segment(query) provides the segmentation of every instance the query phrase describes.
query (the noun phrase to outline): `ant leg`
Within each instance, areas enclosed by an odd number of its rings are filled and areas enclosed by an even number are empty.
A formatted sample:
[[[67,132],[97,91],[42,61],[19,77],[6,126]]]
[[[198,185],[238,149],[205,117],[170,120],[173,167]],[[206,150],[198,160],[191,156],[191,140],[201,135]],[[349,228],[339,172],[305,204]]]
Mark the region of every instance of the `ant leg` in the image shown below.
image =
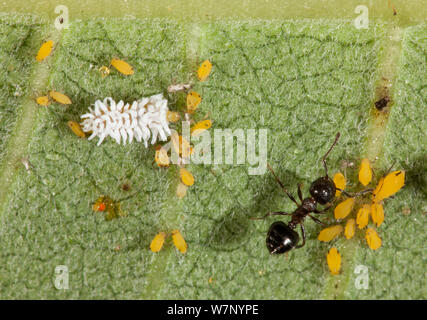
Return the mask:
[[[340,191],[345,195],[348,197],[353,198],[360,196],[367,193],[373,192],[374,189],[370,188],[370,189],[363,190],[357,193],[353,194],[351,194],[345,191],[338,188],[335,189],[339,191]]]
[[[274,172],[270,165],[267,162],[267,165],[269,169],[272,173],[274,176],[276,180],[282,188],[283,190],[287,195],[298,207],[300,206],[293,196],[290,194],[289,194],[287,190],[279,179]]]
[[[340,132],[339,131],[336,135],[335,139],[333,143],[329,149],[323,157],[322,160],[325,171],[326,177],[328,177],[327,165],[326,164],[326,159],[328,155],[333,148],[336,144],[340,136]]]
[[[249,219],[254,220],[260,220],[264,219],[269,216],[274,215],[292,215],[291,213],[281,212],[270,212],[265,215],[261,217],[252,217]]]
[[[301,185],[299,182],[298,187],[298,196],[302,204],[303,200],[301,188]]]
[[[315,217],[314,217],[310,215],[308,215],[314,222],[323,226],[325,225],[325,224]]]
[[[296,248],[300,248],[304,246],[306,241],[305,229],[303,225],[304,224],[300,224],[302,237],[303,239],[303,243],[300,245],[296,246]]]

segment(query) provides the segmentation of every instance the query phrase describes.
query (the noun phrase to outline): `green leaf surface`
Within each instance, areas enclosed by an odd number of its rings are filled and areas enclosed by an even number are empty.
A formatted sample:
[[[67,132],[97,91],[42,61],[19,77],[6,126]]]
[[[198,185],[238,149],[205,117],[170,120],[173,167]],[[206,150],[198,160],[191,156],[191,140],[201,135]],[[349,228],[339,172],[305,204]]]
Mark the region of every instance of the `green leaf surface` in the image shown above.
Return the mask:
[[[74,104],[67,106],[54,103],[47,108],[21,102],[13,93],[11,85],[23,82],[23,97],[34,98],[32,85],[39,75],[34,57],[41,42],[49,36],[48,25],[29,28],[26,15],[12,23],[10,16],[1,16],[0,23],[7,26],[0,37],[0,52],[5,57],[13,53],[15,83],[10,76],[2,80],[0,120],[2,137],[0,158],[3,176],[8,168],[5,164],[15,141],[27,144],[22,156],[29,157],[32,167],[29,173],[19,163],[1,197],[0,278],[2,299],[18,298],[239,299],[426,298],[425,282],[426,160],[426,26],[402,28],[398,46],[397,72],[391,109],[380,115],[373,111],[393,24],[381,22],[371,23],[369,30],[357,30],[351,20],[220,20],[205,22],[183,22],[167,19],[86,19],[73,21],[69,29],[60,32],[54,53],[47,60],[48,71],[43,91],[56,90],[68,95]],[[179,178],[176,167],[157,169],[153,164],[154,148],[145,148],[142,144],[118,145],[109,138],[98,148],[96,142],[79,139],[67,127],[67,120],[77,120],[95,100],[111,96],[116,100],[131,101],[157,93],[165,94],[173,111],[182,107],[184,95],[166,93],[168,84],[192,80],[203,99],[196,116],[196,121],[209,113],[215,129],[268,129],[268,160],[289,191],[296,195],[297,183],[303,183],[303,193],[307,196],[310,183],[324,173],[320,160],[339,130],[342,137],[328,159],[329,173],[336,173],[348,162],[355,163],[346,172],[353,188],[357,188],[357,167],[362,156],[379,157],[375,165],[377,180],[394,161],[394,168],[407,170],[407,186],[385,204],[386,220],[378,230],[384,246],[375,252],[368,248],[361,231],[351,240],[340,239],[334,242],[343,256],[342,274],[338,276],[329,275],[325,257],[331,245],[316,240],[321,227],[308,220],[305,225],[308,238],[305,247],[280,256],[270,256],[265,246],[266,231],[275,218],[255,222],[248,218],[274,211],[291,211],[296,208],[284,195],[269,172],[263,175],[248,175],[249,165],[189,165],[196,181],[181,201],[174,195]],[[180,229],[190,247],[185,255],[178,252],[169,240],[157,255],[148,250],[150,242],[157,232]],[[119,201],[128,217],[106,222],[102,214],[92,212],[92,205],[101,194]],[[97,69],[108,64],[112,57],[122,58],[134,67],[135,75],[126,78],[114,69],[102,80]],[[20,135],[15,124],[20,118],[12,103],[32,109],[35,116],[28,135]],[[59,265],[68,265],[70,290],[55,289],[55,267]],[[368,266],[369,289],[356,289],[354,268],[358,265]],[[212,61],[213,71],[207,82],[196,82],[196,66],[205,59]],[[374,155],[367,153],[374,138],[371,132],[384,134],[384,142]],[[377,117],[386,117],[383,126],[373,130]],[[329,212],[324,220],[333,224],[333,214]],[[131,185],[129,192],[122,189],[123,182]],[[13,45],[7,41],[13,36],[17,38]]]

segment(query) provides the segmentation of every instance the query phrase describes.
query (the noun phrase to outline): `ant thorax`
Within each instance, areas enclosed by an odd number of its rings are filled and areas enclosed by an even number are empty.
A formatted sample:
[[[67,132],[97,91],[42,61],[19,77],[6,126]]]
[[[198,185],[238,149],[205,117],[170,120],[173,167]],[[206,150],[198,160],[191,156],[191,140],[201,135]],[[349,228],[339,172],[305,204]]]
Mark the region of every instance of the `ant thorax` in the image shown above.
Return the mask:
[[[308,213],[313,212],[317,209],[317,203],[315,199],[311,197],[303,200],[302,205],[303,210]]]

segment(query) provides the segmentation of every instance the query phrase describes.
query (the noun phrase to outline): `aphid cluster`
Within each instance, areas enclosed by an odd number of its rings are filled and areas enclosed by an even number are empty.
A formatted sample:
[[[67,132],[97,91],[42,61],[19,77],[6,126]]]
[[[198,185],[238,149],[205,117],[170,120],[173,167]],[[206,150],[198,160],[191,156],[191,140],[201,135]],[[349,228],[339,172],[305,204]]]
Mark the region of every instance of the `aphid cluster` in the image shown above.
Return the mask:
[[[271,254],[281,254],[289,251],[295,248],[300,248],[305,245],[306,240],[305,229],[303,223],[307,216],[317,223],[322,225],[324,224],[310,213],[322,214],[331,207],[327,206],[322,210],[317,210],[317,204],[325,205],[330,203],[334,200],[337,188],[330,177],[329,179],[326,162],[326,158],[339,139],[340,134],[338,133],[333,144],[323,157],[322,160],[325,171],[325,176],[319,178],[312,183],[309,190],[311,196],[303,199],[301,185],[298,185],[298,196],[301,203],[298,203],[294,197],[287,191],[283,184],[275,174],[272,168],[268,166],[274,177],[290,200],[297,204],[297,209],[293,213],[281,212],[272,212],[268,213],[263,217],[255,219],[263,219],[271,215],[287,215],[291,216],[291,220],[287,225],[281,221],[274,222],[270,227],[267,233],[266,244],[268,249]],[[300,224],[302,239],[302,244],[298,246],[299,240],[299,234],[293,230]]]
[[[326,158],[337,142],[341,134],[338,133],[333,144],[322,158],[323,165],[325,170],[325,176],[317,179],[311,185],[309,190],[311,197],[303,199],[300,184],[298,188],[299,204],[295,199],[286,189],[269,165],[268,166],[274,177],[288,197],[292,201],[297,205],[297,209],[292,213],[282,212],[271,212],[260,218],[252,219],[263,219],[271,215],[291,215],[291,220],[286,224],[281,221],[274,222],[270,227],[267,233],[266,242],[267,248],[271,254],[280,254],[304,246],[306,238],[303,222],[307,216],[319,224],[324,225],[321,221],[311,215],[311,213],[323,213],[331,207],[334,199],[344,194],[347,199],[338,204],[334,210],[335,219],[341,220],[347,217],[356,203],[356,198],[371,193],[370,203],[363,204],[358,211],[355,219],[349,219],[344,227],[339,224],[328,227],[322,230],[317,238],[321,241],[328,242],[334,239],[344,231],[345,237],[349,239],[354,237],[356,226],[360,229],[367,227],[370,215],[378,228],[384,220],[384,213],[382,201],[398,192],[404,186],[404,171],[394,171],[381,178],[375,189],[370,188],[351,194],[345,191],[346,180],[343,174],[339,173],[335,174],[333,179],[329,178],[326,162]],[[362,159],[358,177],[361,184],[365,187],[372,181],[372,172],[369,160]],[[341,266],[341,256],[336,248],[332,248],[327,255],[327,262],[332,274],[338,274]],[[381,239],[374,228],[368,227],[365,235],[368,246],[373,250],[377,250],[381,245]],[[303,241],[299,246],[299,234],[293,229],[300,225]],[[317,209],[317,204],[327,205],[322,211]]]

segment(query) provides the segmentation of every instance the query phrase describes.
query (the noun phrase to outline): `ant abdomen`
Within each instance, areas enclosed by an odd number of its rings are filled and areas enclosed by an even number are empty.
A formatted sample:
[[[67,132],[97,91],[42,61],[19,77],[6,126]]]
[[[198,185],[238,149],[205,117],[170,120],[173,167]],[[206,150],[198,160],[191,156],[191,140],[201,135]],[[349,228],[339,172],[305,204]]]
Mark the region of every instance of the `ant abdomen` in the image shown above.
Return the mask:
[[[282,221],[275,221],[270,227],[267,234],[266,240],[266,244],[268,249],[271,254],[281,254],[289,251],[293,249],[297,245],[299,241],[299,237],[298,233],[291,228]]]

